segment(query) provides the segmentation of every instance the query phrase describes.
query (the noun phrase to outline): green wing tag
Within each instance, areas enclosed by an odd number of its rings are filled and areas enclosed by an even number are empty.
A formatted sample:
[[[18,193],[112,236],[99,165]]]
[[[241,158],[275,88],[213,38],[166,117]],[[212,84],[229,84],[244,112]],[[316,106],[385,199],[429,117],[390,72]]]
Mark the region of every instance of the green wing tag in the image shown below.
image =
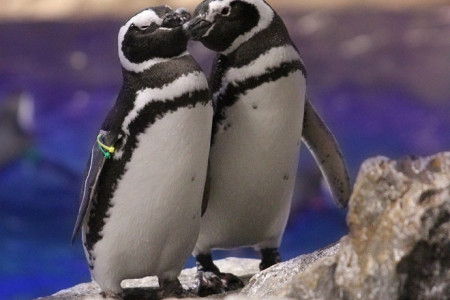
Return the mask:
[[[102,134],[100,133],[97,137],[97,143],[100,150],[107,159],[111,158],[111,153],[112,155],[115,151],[115,148],[112,146],[108,146],[102,143],[101,138],[102,138]]]

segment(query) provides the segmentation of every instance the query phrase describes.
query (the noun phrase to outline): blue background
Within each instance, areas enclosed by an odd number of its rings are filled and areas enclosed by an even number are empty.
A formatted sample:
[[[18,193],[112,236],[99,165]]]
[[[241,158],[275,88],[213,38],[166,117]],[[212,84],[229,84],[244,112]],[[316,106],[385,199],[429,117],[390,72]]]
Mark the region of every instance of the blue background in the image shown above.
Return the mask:
[[[31,130],[18,132],[32,144],[0,164],[0,299],[27,299],[47,295],[90,279],[80,242],[70,246],[70,238],[78,208],[78,198],[83,172],[90,148],[101,122],[114,101],[121,84],[121,69],[117,58],[116,39],[120,21],[4,23],[0,24],[0,109],[16,91],[27,92],[35,102],[34,125]],[[314,104],[338,139],[354,179],[363,160],[372,156],[381,155],[397,158],[406,155],[429,155],[450,149],[450,21],[447,8],[437,8],[428,10],[387,12],[358,9],[282,15],[295,42],[301,51],[309,71],[308,90]],[[291,215],[281,249],[282,257],[286,259],[323,247],[337,240],[346,233],[345,212],[336,208],[307,149],[303,147]],[[190,50],[209,74],[211,54],[200,45],[192,44]],[[249,249],[216,253],[216,258],[229,255],[259,257]],[[11,146],[14,140],[2,141],[0,152]]]

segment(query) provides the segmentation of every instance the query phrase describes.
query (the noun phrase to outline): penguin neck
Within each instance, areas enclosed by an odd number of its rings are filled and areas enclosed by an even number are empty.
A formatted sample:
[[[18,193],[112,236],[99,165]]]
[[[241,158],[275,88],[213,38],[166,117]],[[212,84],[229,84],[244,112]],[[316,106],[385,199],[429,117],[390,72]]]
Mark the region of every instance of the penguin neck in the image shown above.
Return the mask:
[[[153,67],[144,70],[140,72],[136,72],[130,71],[125,68],[122,68],[123,85],[122,89],[126,89],[124,90],[130,89],[135,90],[139,88],[146,87],[148,82],[151,80],[149,80],[149,76],[151,73],[151,69],[153,69]]]
[[[187,52],[183,52],[181,55],[158,62],[139,72],[131,71],[123,67],[122,68],[123,83],[124,87],[131,87],[135,88],[138,87],[159,88],[168,83],[176,79],[180,76],[189,72],[192,70],[192,65],[195,63],[192,58]]]
[[[182,57],[188,54],[188,53],[185,47],[184,49],[180,50],[180,52],[171,57],[154,57],[142,62],[136,63],[131,62],[130,60],[125,57],[121,51],[119,51],[119,58],[123,69],[129,72],[136,73],[142,73],[156,65],[166,62],[170,61],[177,58]]]
[[[291,45],[296,48],[290,39],[289,34],[281,18],[275,13],[272,23],[265,29],[257,33],[235,50],[227,55],[221,54],[222,57],[226,57],[227,62],[234,67],[239,67],[250,64],[252,61],[256,60],[259,56],[272,48]]]

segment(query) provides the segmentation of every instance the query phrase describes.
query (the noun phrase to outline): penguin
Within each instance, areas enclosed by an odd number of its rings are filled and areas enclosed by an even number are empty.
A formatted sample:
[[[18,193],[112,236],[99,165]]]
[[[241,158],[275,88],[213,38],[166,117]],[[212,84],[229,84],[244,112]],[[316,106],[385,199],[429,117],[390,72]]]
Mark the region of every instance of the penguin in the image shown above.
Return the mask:
[[[0,100],[0,140],[5,141],[4,145],[0,149],[0,170],[23,155],[30,151],[33,147],[34,115],[34,100],[31,94],[23,90],[19,89],[8,92],[5,97]]]
[[[162,296],[179,296],[183,294],[183,289],[177,277],[193,249],[199,232],[202,202],[207,170],[213,114],[213,108],[206,77],[196,62],[187,51],[188,38],[181,26],[191,16],[184,10],[173,11],[169,6],[159,6],[146,9],[132,17],[120,30],[118,36],[118,52],[123,74],[123,83],[116,101],[103,123],[92,148],[81,192],[81,204],[72,237],[72,243],[81,228],[83,245],[92,278],[98,283],[105,297],[120,298],[124,295],[120,284],[122,280],[154,275],[158,277]]]
[[[351,186],[346,165],[334,136],[312,106],[306,95],[306,84],[307,72],[303,61],[282,20],[276,12],[264,0],[205,0],[198,5],[191,20],[183,25],[189,36],[217,53],[209,79],[215,112],[214,116],[206,197],[207,209],[202,219],[200,233],[193,253],[197,263],[197,293],[204,295],[237,289],[243,286],[242,281],[232,274],[223,274],[213,262],[211,254],[212,249],[226,249],[251,246],[261,253],[260,269],[263,270],[281,261],[278,249],[288,218],[302,140],[312,152],[330,186],[336,202],[340,207],[345,207],[350,196]]]

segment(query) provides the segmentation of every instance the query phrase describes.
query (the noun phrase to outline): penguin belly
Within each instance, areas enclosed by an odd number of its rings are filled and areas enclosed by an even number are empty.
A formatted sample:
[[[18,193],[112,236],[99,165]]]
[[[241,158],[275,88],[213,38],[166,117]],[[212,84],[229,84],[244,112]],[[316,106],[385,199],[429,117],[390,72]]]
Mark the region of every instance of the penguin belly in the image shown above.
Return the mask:
[[[275,81],[265,83],[241,94],[239,100],[225,111],[226,116],[215,135],[210,154],[211,183],[207,210],[202,219],[201,228],[194,254],[205,253],[214,248],[232,248],[246,246],[253,246],[257,248],[278,247],[287,221],[296,175],[302,132],[305,92],[305,78],[299,70]]]
[[[94,259],[93,268],[90,273],[103,289],[115,291],[122,280],[154,275],[163,278],[176,278],[194,247],[200,224],[201,204],[207,168],[211,127],[212,113],[211,105],[198,104],[193,108],[180,108],[174,112],[168,113],[149,127],[137,138],[138,144],[126,166],[126,170],[117,184],[102,232],[102,238],[94,245],[91,255]]]

